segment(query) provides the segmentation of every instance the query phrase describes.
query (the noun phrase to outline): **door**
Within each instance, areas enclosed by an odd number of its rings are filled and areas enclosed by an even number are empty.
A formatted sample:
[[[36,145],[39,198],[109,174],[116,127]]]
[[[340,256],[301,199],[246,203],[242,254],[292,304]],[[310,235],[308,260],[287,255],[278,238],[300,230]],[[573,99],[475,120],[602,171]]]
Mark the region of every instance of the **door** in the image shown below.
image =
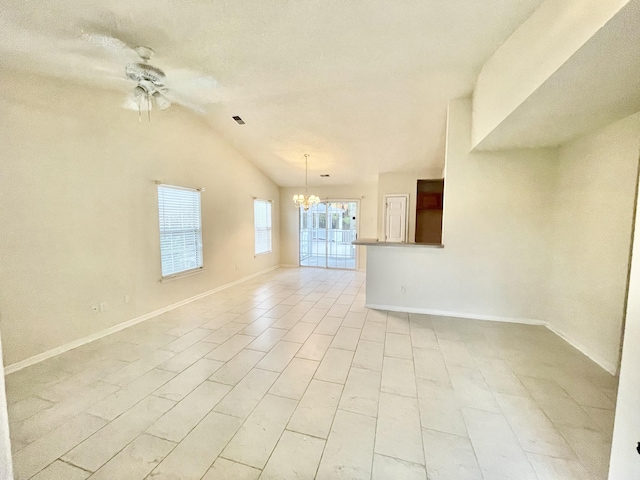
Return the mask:
[[[299,262],[301,266],[311,266],[329,268],[354,269],[357,267],[356,256],[356,246],[351,244],[356,238],[358,201],[328,201],[314,205],[307,210],[300,208],[300,233],[299,237],[300,245],[300,255]]]
[[[407,242],[407,215],[408,195],[385,195],[385,241],[392,242]]]

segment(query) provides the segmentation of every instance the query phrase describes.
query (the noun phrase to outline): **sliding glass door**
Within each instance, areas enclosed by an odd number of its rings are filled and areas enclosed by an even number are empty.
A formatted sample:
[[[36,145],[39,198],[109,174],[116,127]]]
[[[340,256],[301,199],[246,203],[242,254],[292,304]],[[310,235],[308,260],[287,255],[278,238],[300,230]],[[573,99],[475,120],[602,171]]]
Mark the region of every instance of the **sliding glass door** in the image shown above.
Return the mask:
[[[356,239],[357,225],[357,215],[358,201],[329,201],[314,205],[307,210],[300,208],[300,265],[330,268],[355,269],[357,265],[356,258],[356,247],[351,243]]]

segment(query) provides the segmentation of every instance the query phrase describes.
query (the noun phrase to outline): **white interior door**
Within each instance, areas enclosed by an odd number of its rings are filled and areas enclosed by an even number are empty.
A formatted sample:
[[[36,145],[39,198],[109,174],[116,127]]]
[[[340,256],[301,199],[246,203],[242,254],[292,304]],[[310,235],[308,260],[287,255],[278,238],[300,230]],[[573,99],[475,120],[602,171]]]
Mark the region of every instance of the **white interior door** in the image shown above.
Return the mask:
[[[407,242],[407,204],[408,196],[404,195],[389,195],[385,197],[385,241],[392,242]]]

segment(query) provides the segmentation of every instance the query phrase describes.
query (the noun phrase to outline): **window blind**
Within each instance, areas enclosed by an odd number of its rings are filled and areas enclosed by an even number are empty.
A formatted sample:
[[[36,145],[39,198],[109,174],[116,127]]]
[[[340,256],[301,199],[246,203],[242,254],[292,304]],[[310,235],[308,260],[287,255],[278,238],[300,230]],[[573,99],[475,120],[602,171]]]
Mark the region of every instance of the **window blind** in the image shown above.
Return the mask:
[[[272,252],[272,215],[271,202],[266,200],[254,199],[254,220],[255,242],[255,255]]]
[[[203,267],[201,227],[201,195],[200,191],[165,185],[158,185],[158,199],[161,255],[162,277],[167,277],[179,273]]]

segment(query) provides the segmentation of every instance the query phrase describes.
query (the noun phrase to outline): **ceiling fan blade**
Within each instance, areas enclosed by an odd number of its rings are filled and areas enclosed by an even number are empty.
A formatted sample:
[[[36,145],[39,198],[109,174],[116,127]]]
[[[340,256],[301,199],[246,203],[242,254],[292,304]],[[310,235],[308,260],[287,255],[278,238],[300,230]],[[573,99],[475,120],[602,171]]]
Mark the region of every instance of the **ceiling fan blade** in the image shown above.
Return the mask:
[[[211,104],[217,102],[220,98],[220,88],[216,79],[201,72],[187,69],[172,69],[164,72],[166,72],[167,86],[172,92],[176,92],[182,99],[199,104]]]
[[[171,103],[180,105],[202,115],[206,114],[207,112],[205,105],[192,100],[184,96],[180,93],[172,90],[168,90],[162,93]]]

